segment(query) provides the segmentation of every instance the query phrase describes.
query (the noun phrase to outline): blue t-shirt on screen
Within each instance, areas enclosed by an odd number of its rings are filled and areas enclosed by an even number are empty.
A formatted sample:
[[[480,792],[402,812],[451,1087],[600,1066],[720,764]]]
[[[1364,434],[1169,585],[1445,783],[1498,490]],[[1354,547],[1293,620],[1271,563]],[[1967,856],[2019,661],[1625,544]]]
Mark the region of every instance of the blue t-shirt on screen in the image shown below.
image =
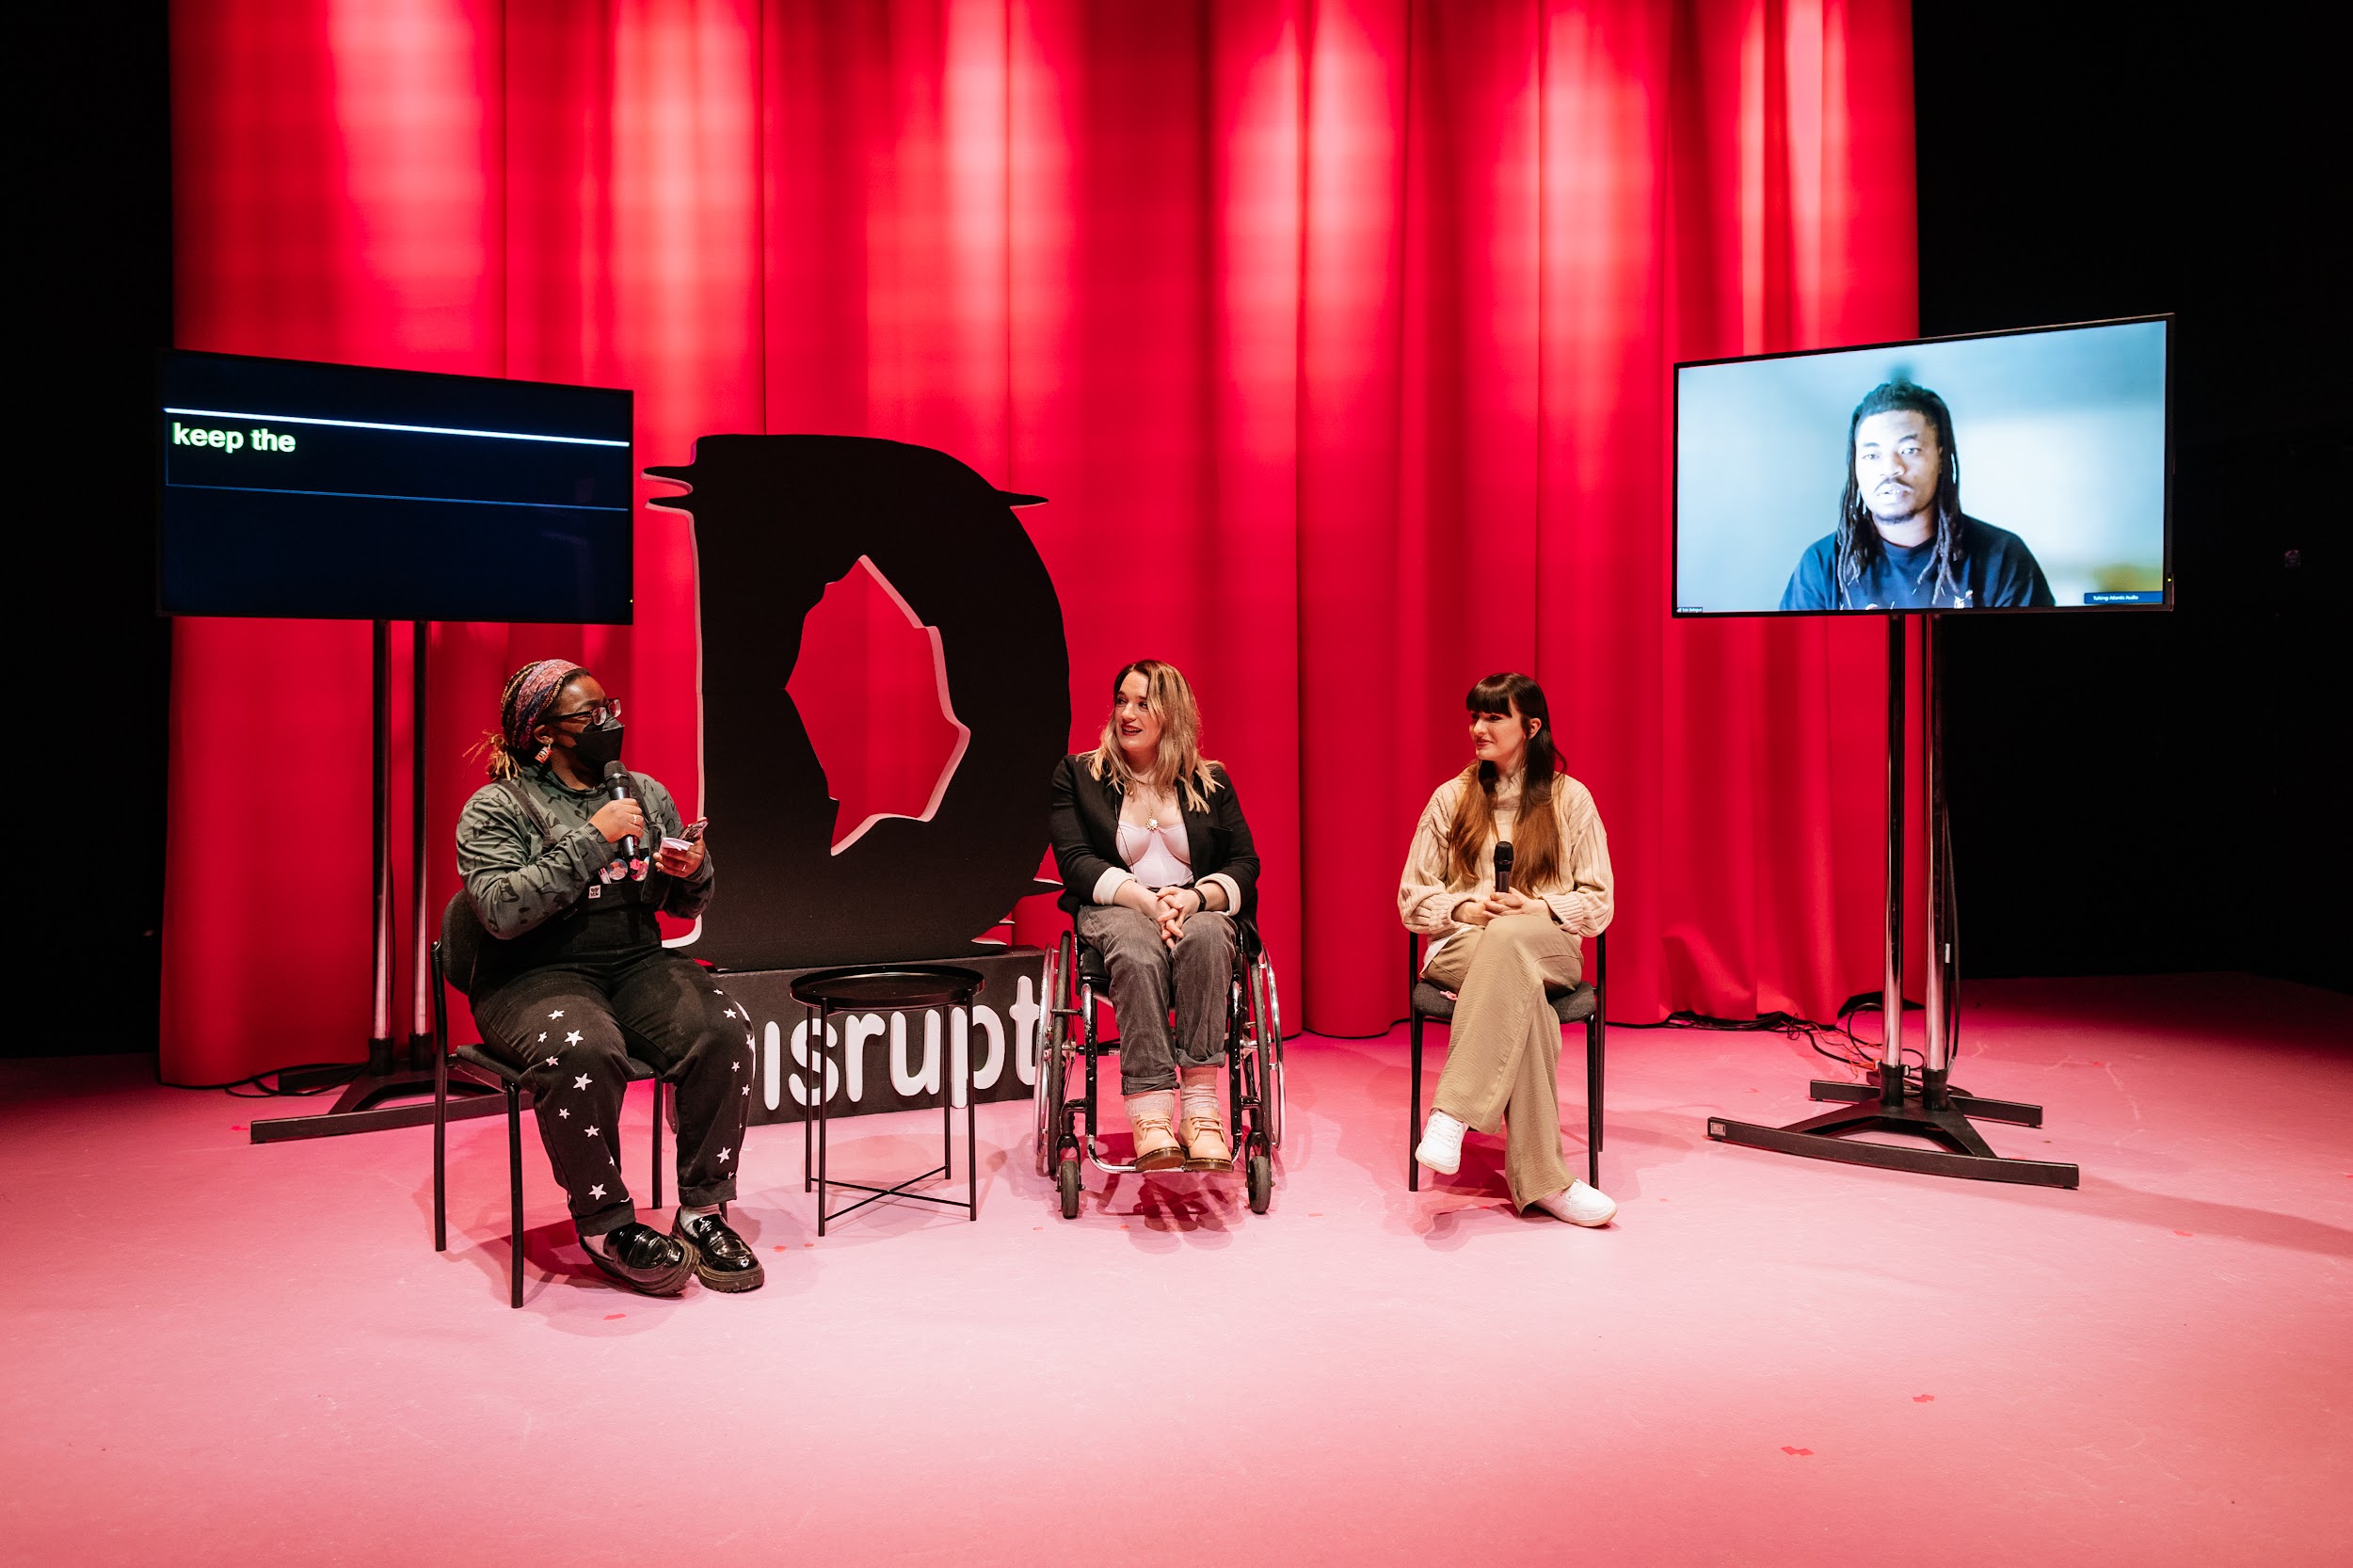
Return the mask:
[[[2051,606],[2056,602],[2039,564],[2018,535],[1965,516],[1962,520],[1962,558],[1954,594],[1936,599],[1932,541],[1913,548],[1883,544],[1879,555],[1853,584],[1841,587],[1836,579],[1835,536],[1826,536],[1808,548],[1789,580],[1778,608],[1785,610],[1953,609]]]

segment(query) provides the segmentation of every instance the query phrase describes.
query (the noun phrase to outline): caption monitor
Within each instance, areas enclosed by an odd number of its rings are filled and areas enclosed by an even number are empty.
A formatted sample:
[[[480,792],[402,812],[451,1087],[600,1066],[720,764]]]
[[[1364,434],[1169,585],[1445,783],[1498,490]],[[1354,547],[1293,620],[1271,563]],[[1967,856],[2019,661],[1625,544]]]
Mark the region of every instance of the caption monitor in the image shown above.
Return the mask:
[[[159,607],[167,615],[384,619],[628,623],[632,617],[632,397],[626,391],[177,351],[163,357],[157,438],[162,452]]]
[[[1937,611],[2165,608],[2169,605],[2168,380],[2169,317],[1676,366],[1673,612],[1679,616]]]

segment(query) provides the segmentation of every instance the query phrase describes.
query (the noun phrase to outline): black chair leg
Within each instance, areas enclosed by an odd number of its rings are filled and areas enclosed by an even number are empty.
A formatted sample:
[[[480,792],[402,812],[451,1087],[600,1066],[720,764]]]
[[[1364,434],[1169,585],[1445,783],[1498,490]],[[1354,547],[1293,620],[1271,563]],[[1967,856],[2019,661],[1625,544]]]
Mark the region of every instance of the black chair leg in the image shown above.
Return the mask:
[[[1603,1107],[1606,1096],[1606,1022],[1597,1012],[1593,1025],[1592,1052],[1593,1062],[1593,1102],[1594,1109],[1594,1147],[1597,1153],[1604,1147],[1606,1139]]]
[[[1596,1009],[1586,1026],[1586,1183],[1597,1188],[1603,1183],[1603,1015]]]
[[[658,1209],[664,1203],[663,1171],[664,1158],[664,1130],[665,1101],[665,1084],[657,1075],[653,1080],[652,1124],[652,1167],[650,1186],[651,1207]]]
[[[437,1252],[446,1252],[446,1184],[445,1162],[447,1083],[447,1056],[442,1041],[435,1041],[436,1055],[433,1148],[433,1205],[434,1247]]]
[[[510,1307],[519,1308],[522,1305],[524,1256],[523,1212],[523,1192],[519,1089],[511,1083],[506,1086],[510,1190]]]
[[[1595,1009],[1591,1020],[1592,1104],[1593,1108],[1593,1147],[1597,1155],[1604,1145],[1605,1138],[1603,1116],[1606,1078],[1607,990],[1606,985],[1607,952],[1606,936],[1596,939],[1595,979]]]
[[[1411,1084],[1407,1153],[1409,1191],[1418,1191],[1418,1162],[1416,1155],[1421,1124],[1422,1073],[1422,1036],[1423,1021],[1418,1010],[1409,1013],[1409,1073]]]

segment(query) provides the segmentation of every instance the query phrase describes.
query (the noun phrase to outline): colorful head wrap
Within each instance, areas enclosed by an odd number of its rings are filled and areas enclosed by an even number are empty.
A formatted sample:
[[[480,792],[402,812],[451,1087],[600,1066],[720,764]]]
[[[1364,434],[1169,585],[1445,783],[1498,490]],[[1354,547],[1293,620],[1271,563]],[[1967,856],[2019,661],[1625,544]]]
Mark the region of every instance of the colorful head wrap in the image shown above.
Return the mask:
[[[498,740],[507,757],[516,761],[533,755],[539,745],[533,734],[565,685],[576,676],[590,673],[568,660],[546,658],[522,666],[507,680],[502,696]],[[503,773],[494,749],[491,772]]]

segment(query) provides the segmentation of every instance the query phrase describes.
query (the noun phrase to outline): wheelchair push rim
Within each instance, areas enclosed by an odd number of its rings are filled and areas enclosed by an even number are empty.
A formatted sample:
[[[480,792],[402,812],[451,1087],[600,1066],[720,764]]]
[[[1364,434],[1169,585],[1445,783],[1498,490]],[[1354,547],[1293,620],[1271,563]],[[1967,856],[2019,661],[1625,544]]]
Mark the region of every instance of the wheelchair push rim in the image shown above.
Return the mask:
[[[1271,1151],[1281,1147],[1287,1125],[1287,1105],[1279,1001],[1273,967],[1261,953],[1250,966],[1251,1032],[1257,1061],[1258,1125],[1265,1134]]]

